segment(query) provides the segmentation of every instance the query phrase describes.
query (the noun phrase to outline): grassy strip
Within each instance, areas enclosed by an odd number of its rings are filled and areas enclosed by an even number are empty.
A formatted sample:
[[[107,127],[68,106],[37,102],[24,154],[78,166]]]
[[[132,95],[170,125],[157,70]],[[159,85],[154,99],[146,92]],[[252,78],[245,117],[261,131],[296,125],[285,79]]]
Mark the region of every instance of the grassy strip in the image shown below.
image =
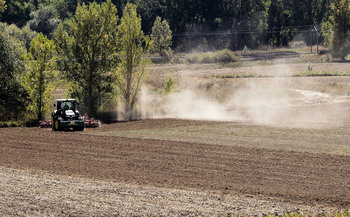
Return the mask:
[[[232,78],[264,78],[283,77],[325,77],[330,76],[328,77],[341,76],[350,76],[350,72],[330,72],[326,71],[322,72],[312,72],[307,71],[303,72],[299,72],[289,75],[266,75],[268,74],[263,75],[253,74],[241,75],[237,74],[231,75],[213,75],[213,77],[221,79]]]
[[[0,121],[0,128],[10,127],[14,127],[23,126],[24,122],[23,124],[23,121]]]
[[[39,122],[37,120],[33,119],[29,119],[29,120],[10,121],[0,121],[0,128],[13,127],[20,127],[24,126],[29,127],[35,127],[39,126]]]
[[[293,74],[292,77],[313,77],[330,76],[350,76],[350,72],[330,72],[326,71],[320,72],[315,72],[306,71],[302,72],[298,72]]]

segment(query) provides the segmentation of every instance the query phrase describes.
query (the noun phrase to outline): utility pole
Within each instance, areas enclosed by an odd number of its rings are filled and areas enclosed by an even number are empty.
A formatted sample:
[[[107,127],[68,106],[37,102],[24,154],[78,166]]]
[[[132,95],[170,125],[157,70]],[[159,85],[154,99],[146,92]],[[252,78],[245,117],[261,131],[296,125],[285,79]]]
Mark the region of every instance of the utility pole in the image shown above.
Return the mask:
[[[310,53],[312,53],[312,48],[313,42],[312,37],[313,33],[312,35],[313,27],[311,24],[310,29]]]
[[[319,53],[318,50],[319,38],[318,25],[315,25],[314,28],[316,32],[316,36],[317,46],[317,55]]]

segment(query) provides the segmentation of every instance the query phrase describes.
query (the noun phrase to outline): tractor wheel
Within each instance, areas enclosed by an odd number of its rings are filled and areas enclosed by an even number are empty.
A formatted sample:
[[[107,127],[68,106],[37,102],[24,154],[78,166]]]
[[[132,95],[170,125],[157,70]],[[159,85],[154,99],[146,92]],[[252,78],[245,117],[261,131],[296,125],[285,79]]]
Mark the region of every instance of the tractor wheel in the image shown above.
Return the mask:
[[[54,125],[54,130],[57,131],[60,129],[60,124],[58,120],[55,120]]]

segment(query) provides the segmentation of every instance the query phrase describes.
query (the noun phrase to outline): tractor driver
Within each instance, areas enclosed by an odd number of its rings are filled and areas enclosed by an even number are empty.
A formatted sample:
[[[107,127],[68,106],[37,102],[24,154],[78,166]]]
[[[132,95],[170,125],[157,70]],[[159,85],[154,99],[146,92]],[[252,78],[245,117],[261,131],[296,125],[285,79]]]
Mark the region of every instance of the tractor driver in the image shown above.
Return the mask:
[[[68,107],[67,103],[63,103],[62,106],[62,108],[60,112],[61,112],[61,115],[63,119],[66,119],[66,112],[65,111],[69,109],[69,105]]]
[[[66,103],[63,107],[63,109],[64,111],[69,109],[69,107]]]

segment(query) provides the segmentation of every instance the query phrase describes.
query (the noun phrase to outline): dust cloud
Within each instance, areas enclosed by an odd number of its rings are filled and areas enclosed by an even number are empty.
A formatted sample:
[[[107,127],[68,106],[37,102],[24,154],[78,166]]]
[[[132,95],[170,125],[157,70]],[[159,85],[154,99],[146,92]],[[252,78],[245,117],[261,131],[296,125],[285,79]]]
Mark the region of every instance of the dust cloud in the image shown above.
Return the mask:
[[[172,94],[165,96],[158,93],[153,93],[146,89],[144,89],[142,93],[140,107],[143,108],[141,112],[143,117],[148,118],[178,118],[182,119],[205,120],[219,120],[223,121],[225,120],[229,121],[238,120],[241,118],[240,116],[228,111],[226,107],[220,104],[214,100],[212,100],[207,97],[200,95],[193,90],[189,89],[182,90]]]
[[[279,115],[286,112],[286,107],[289,103],[288,94],[283,85],[281,80],[277,79],[272,79],[264,82],[253,80],[242,87],[235,89],[232,93],[228,93],[223,102],[219,102],[206,94],[197,89],[198,85],[193,84],[193,87],[187,87],[174,93],[165,96],[159,93],[150,91],[144,88],[142,92],[140,107],[143,108],[141,112],[143,118],[174,118],[200,120],[236,121],[251,121],[261,123],[274,121]]]
[[[179,88],[177,92],[165,96],[158,92],[143,88],[140,104],[142,118],[174,118],[200,120],[235,121],[242,121],[266,125],[296,127],[325,127],[342,125],[343,121],[336,113],[343,113],[349,112],[349,107],[340,107],[338,102],[344,102],[344,100],[340,101],[335,97],[308,88],[302,79],[289,77],[247,78],[231,79],[231,83],[232,87],[227,90],[219,100],[212,95],[209,91],[200,87],[198,78],[190,80],[186,77],[185,81],[178,80]],[[284,73],[290,73],[287,66],[281,65],[278,70]],[[240,85],[233,85],[239,81]],[[218,81],[213,78],[212,78],[214,83]],[[220,84],[215,86],[220,89]],[[210,91],[218,91],[213,88]],[[181,85],[181,83],[186,83],[186,85]]]

